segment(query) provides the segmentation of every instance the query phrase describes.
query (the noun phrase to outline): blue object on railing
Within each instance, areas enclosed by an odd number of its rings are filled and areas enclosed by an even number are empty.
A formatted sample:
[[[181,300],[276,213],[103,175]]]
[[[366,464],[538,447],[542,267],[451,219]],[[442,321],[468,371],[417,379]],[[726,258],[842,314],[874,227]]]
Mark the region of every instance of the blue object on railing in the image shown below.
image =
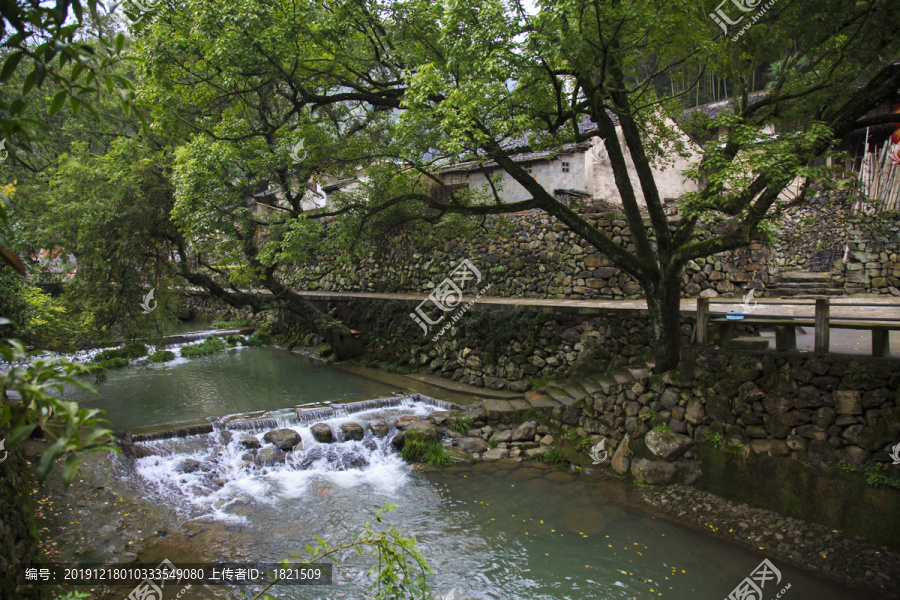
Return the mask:
[[[732,320],[739,320],[744,318],[744,313],[742,312],[728,312],[730,313],[726,313],[726,318]]]

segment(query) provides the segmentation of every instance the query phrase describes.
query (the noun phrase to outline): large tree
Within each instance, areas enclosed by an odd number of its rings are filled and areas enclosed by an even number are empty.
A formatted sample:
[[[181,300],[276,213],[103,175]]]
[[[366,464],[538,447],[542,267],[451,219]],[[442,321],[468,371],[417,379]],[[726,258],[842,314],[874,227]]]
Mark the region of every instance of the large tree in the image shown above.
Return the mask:
[[[900,22],[900,6],[888,0],[827,0],[813,4],[785,1],[770,7],[739,39],[709,18],[713,3],[581,0],[540,2],[530,15],[516,2],[357,1],[325,4],[314,2],[191,0],[159,15],[137,44],[146,66],[146,95],[157,105],[156,126],[181,129],[191,140],[179,149],[176,170],[176,213],[193,244],[211,246],[224,240],[242,245],[248,273],[284,298],[292,298],[274,257],[284,260],[303,246],[311,219],[324,213],[303,208],[302,196],[312,173],[346,174],[350,168],[367,168],[367,179],[356,195],[348,195],[331,214],[353,216],[355,225],[402,208],[403,218],[434,219],[447,214],[481,215],[540,209],[561,221],[639,282],[645,293],[656,339],[658,369],[673,368],[680,351],[679,302],[683,268],[691,260],[747,245],[787,203],[783,192],[798,178],[805,184],[790,200],[798,203],[815,172],[807,166],[830,149],[835,138],[891,117],[864,117],[873,109],[898,101],[900,40],[890,24]],[[511,156],[508,141],[525,136],[535,151],[599,137],[606,147],[635,247],[623,247],[544,188]],[[679,94],[690,94],[697,83],[683,80],[693,73],[727,79],[735,90],[733,108],[711,123],[693,123],[693,130],[710,134],[723,124],[728,128],[722,140],[705,146],[690,176],[703,179],[704,188],[679,200],[682,219],[670,228],[651,166],[686,148],[671,118],[680,119]],[[495,163],[528,191],[531,199],[505,205],[491,189],[485,194],[447,189],[434,174],[435,162],[472,158]],[[762,66],[778,61],[781,66],[764,97],[749,92]],[[269,184],[269,217],[258,220],[249,190]],[[299,167],[291,162],[289,149],[302,139],[309,154]],[[725,222],[722,234],[697,231],[707,216]],[[677,94],[664,96],[661,81],[681,80]],[[628,174],[626,154],[633,163],[639,184],[637,190]],[[777,136],[760,135],[768,125],[776,126]],[[255,242],[263,236],[270,246],[265,252]]]

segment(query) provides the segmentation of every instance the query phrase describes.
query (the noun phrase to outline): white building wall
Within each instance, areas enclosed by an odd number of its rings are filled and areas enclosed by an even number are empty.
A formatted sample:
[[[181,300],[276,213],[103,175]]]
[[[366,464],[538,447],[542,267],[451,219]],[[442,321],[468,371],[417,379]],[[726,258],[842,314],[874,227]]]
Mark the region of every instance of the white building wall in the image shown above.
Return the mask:
[[[545,160],[525,165],[537,182],[552,194],[554,190],[560,189],[586,191],[585,162],[580,153],[565,154],[553,160]],[[507,203],[527,200],[531,199],[531,194],[527,192],[523,186],[504,171],[495,168],[489,172],[493,177],[502,172],[502,177],[497,187],[502,189],[500,193],[502,200]],[[484,173],[480,171],[471,171],[469,175],[468,182],[470,190],[481,191],[491,195],[491,190]],[[444,180],[449,183],[448,178]]]
[[[621,204],[621,198],[604,142],[599,138],[593,138],[591,150],[585,154],[585,167],[588,173],[587,179],[588,191],[593,198]],[[682,172],[695,160],[699,157],[699,148],[686,136],[682,134],[682,141],[695,152],[687,159],[676,155],[664,165],[651,165],[652,170],[660,198],[677,198],[688,192],[698,191],[697,181],[686,180]],[[646,205],[633,162],[625,144],[620,129],[618,129],[620,144],[624,150],[629,176],[639,203],[642,207]]]

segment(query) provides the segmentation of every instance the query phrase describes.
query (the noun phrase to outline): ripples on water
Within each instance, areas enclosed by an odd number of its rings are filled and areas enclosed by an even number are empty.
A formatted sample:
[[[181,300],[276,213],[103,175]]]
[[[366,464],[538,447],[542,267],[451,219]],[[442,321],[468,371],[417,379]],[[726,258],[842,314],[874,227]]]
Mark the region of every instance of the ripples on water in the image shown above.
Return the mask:
[[[244,450],[238,446],[241,431],[224,440],[221,432],[190,438],[147,443],[166,454],[134,460],[133,473],[146,487],[150,500],[171,506],[176,520],[199,520],[208,524],[212,533],[178,542],[193,560],[267,561],[305,554],[303,548],[321,534],[332,546],[350,541],[363,523],[388,501],[399,507],[384,520],[413,536],[435,573],[427,577],[438,599],[455,589],[456,598],[554,600],[649,598],[686,599],[722,599],[755,568],[763,557],[630,507],[637,493],[628,485],[598,473],[587,476],[540,464],[514,462],[463,464],[447,468],[411,468],[388,443],[395,430],[385,438],[375,438],[367,429],[365,440],[320,444],[312,436],[309,425],[294,425],[305,446],[289,464],[269,467],[241,465]],[[370,556],[349,552],[335,568],[335,585],[326,587],[277,587],[277,598],[368,599]],[[393,421],[404,413],[425,417],[436,409],[416,401],[403,406],[370,410],[326,421],[338,436],[344,422]],[[784,565],[779,565],[792,587],[787,600],[852,598]],[[234,598],[234,591],[213,586],[197,591],[197,598]],[[200,461],[202,469],[192,473],[179,472],[187,459]],[[250,432],[261,441],[264,430]]]

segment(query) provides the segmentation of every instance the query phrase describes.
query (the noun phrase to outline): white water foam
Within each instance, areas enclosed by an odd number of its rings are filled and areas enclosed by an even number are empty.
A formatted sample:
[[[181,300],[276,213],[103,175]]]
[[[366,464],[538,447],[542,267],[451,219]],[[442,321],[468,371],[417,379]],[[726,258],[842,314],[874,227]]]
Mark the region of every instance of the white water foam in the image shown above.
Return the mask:
[[[401,416],[427,417],[439,408],[422,402],[410,400],[398,406],[377,408],[321,421],[329,425],[337,442],[327,444],[316,441],[311,431],[312,424],[299,424],[287,414],[279,419],[279,427],[296,431],[301,437],[303,449],[289,452],[285,464],[260,466],[252,462],[252,452],[241,446],[241,439],[249,434],[257,439],[263,448],[270,447],[263,440],[266,429],[251,431],[218,431],[208,434],[138,444],[163,454],[139,458],[134,461],[134,471],[153,494],[192,518],[246,523],[247,518],[236,508],[257,505],[273,505],[283,499],[295,499],[313,495],[328,495],[348,488],[368,488],[383,495],[394,496],[408,481],[410,468],[390,442],[396,431],[392,424]],[[358,441],[344,440],[340,426],[349,422],[359,423],[365,430],[365,439]],[[381,420],[389,425],[389,434],[381,439],[373,435],[366,424]]]

